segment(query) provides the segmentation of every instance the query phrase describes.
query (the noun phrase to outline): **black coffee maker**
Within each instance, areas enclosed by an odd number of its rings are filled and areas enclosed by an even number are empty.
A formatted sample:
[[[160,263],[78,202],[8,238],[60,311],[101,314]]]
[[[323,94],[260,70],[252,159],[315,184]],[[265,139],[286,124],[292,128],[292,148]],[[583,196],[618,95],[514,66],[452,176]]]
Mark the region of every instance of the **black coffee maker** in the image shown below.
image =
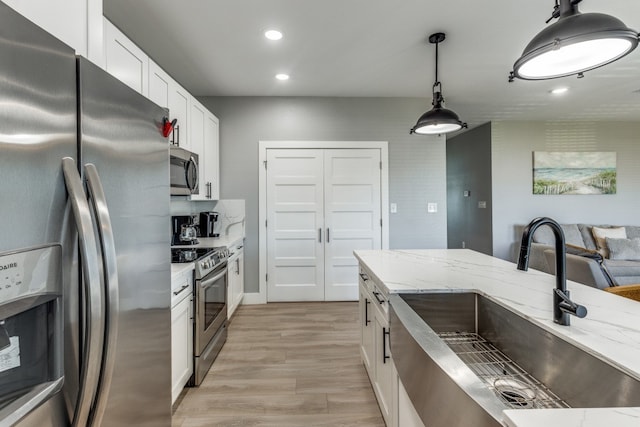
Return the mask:
[[[200,212],[199,224],[200,236],[205,237],[219,237],[220,235],[219,229],[221,225],[219,219],[219,213],[214,211],[207,211],[203,212]]]
[[[172,216],[172,246],[179,245],[194,245],[199,243],[197,239],[197,226],[195,223],[195,216],[189,215],[181,215],[179,216]]]

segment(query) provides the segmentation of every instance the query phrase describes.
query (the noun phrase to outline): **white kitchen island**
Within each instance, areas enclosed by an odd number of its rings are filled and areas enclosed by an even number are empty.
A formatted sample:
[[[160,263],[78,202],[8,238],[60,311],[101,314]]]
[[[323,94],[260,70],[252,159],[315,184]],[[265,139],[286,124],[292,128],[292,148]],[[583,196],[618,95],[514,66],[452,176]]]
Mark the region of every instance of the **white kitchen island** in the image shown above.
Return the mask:
[[[588,316],[582,319],[571,316],[571,326],[561,326],[553,323],[552,302],[552,292],[555,286],[555,277],[535,270],[517,271],[515,264],[466,249],[449,250],[408,250],[356,251],[355,256],[374,282],[380,284],[382,292],[387,294],[469,290],[483,294],[508,307],[522,317],[568,342],[584,349],[635,377],[640,379],[640,303],[569,281],[566,286],[571,292],[571,299],[588,308]],[[574,408],[570,409],[539,409],[505,410],[503,423],[511,427],[556,426],[571,427],[605,425],[614,425],[618,427],[636,427],[640,425],[640,408],[604,408],[584,409]]]

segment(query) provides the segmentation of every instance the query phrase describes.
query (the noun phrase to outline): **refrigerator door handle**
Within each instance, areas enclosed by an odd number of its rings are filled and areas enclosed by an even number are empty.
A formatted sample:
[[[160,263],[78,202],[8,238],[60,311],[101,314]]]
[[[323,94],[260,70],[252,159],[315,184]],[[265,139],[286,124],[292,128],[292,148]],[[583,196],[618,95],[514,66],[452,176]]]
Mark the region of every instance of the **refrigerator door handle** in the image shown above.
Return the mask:
[[[108,206],[100,178],[96,166],[89,162],[85,167],[85,173],[90,201],[94,210],[99,239],[103,260],[103,268],[105,291],[105,327],[103,353],[103,364],[92,416],[93,423],[100,426],[105,411],[114,369],[118,325],[119,303],[119,289],[115,243]]]
[[[104,328],[103,301],[98,253],[90,210],[79,173],[74,158],[66,157],[61,160],[65,183],[75,220],[80,243],[79,248],[82,261],[84,292],[84,302],[86,314],[84,333],[83,348],[81,356],[80,379],[79,389],[73,417],[72,426],[84,426],[88,425],[91,407],[100,376]]]

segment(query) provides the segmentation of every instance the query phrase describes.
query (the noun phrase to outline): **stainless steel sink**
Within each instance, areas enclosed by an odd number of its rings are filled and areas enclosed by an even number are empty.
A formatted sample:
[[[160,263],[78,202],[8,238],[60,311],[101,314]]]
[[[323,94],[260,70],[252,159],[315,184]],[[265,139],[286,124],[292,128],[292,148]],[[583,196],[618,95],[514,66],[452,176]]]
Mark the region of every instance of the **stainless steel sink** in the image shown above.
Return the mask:
[[[502,410],[522,408],[591,407],[613,407],[640,406],[640,380],[607,362],[541,328],[485,296],[471,292],[449,292],[393,295],[390,299],[391,354],[404,386],[424,424],[428,426],[469,426],[502,426]]]

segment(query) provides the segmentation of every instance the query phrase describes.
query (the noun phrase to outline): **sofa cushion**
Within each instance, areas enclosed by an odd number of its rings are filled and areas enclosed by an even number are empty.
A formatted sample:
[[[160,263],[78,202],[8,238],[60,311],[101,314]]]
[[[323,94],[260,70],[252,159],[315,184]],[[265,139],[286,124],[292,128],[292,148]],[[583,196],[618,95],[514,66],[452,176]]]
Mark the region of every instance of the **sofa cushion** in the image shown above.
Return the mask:
[[[617,260],[605,259],[604,263],[606,267],[609,271],[611,275],[615,277],[618,284],[629,284],[619,279],[625,277],[636,277],[640,276],[640,262],[632,260]]]
[[[577,224],[562,224],[561,227],[565,236],[565,242],[577,246],[584,247],[583,238],[578,228]],[[533,237],[533,242],[549,245],[555,245],[555,239],[552,228],[545,226],[541,226],[535,233]]]
[[[612,260],[640,260],[640,238],[628,239],[607,238],[606,239],[606,243],[609,250],[609,258]]]
[[[596,243],[593,236],[591,228],[592,228],[592,225],[584,224],[578,224],[579,229],[584,243],[582,246],[588,249],[593,250],[597,249]]]
[[[625,228],[626,230],[627,238],[632,239],[636,238],[640,238],[640,226],[626,226]]]
[[[596,242],[597,250],[602,253],[605,258],[609,258],[609,252],[606,241],[606,237],[612,238],[627,239],[626,231],[624,227],[620,227],[602,228],[594,226],[592,230],[593,235]]]

